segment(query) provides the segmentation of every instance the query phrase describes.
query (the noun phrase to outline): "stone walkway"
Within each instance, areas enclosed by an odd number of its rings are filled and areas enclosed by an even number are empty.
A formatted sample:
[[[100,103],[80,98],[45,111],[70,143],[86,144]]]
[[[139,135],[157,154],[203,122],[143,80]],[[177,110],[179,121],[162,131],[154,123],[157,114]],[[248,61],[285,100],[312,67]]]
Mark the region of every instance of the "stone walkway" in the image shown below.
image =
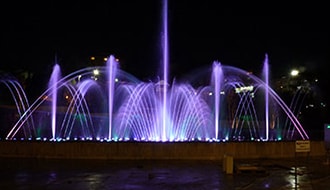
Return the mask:
[[[182,160],[178,161],[168,160],[81,160],[58,160],[16,159],[4,158],[0,159],[1,166],[0,175],[0,189],[52,189],[56,190],[61,189],[93,189],[97,190],[102,189],[172,189],[198,189],[247,190],[270,189],[284,190],[289,189],[312,189],[321,190],[330,189],[330,166],[324,157],[311,158],[307,157],[301,157],[298,159],[269,159],[247,160],[234,160],[234,170],[232,174],[227,174],[224,170],[222,161],[200,161]],[[240,166],[250,167],[250,169],[237,171]]]

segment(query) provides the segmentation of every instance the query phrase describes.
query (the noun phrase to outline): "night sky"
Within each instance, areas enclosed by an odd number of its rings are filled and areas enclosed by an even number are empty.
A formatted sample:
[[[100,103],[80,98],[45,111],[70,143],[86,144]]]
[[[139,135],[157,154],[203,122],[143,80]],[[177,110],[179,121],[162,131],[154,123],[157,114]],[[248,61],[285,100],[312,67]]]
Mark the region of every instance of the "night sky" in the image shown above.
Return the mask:
[[[78,69],[91,65],[89,57],[93,56],[106,57],[110,55],[114,55],[119,58],[122,69],[136,76],[142,80],[158,76],[161,66],[161,51],[162,1],[154,0],[112,0],[110,1],[65,2],[55,1],[33,2],[29,1],[21,2],[10,2],[1,6],[1,58],[0,71],[11,72],[23,69],[33,72],[50,73],[56,59],[63,73],[67,74]],[[271,4],[243,5],[237,2],[230,5],[208,0],[196,1],[181,0],[177,1],[169,0],[169,16],[170,72],[172,77],[178,77],[196,69],[209,66],[216,60],[225,65],[233,65],[257,74],[261,71],[264,58],[267,52],[271,70],[273,76],[287,75],[292,68],[303,68],[325,79],[329,62],[329,34],[327,6],[309,2],[305,4]]]

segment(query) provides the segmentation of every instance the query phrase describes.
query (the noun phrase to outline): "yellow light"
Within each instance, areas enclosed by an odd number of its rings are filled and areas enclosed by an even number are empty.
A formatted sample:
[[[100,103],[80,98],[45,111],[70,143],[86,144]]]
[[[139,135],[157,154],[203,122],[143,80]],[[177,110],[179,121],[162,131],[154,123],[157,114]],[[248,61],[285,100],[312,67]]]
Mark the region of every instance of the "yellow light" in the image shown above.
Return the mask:
[[[293,69],[290,74],[292,75],[290,76],[297,76],[299,73],[299,71],[295,69]]]
[[[241,87],[235,88],[235,91],[236,93],[247,92],[249,91],[252,92],[254,88],[253,86],[243,86]]]
[[[99,75],[99,70],[98,69],[94,69],[93,72],[94,75]]]
[[[91,59],[89,60],[95,60],[95,57],[93,56],[89,58]]]
[[[105,57],[104,60],[105,61],[107,61],[109,59]]]

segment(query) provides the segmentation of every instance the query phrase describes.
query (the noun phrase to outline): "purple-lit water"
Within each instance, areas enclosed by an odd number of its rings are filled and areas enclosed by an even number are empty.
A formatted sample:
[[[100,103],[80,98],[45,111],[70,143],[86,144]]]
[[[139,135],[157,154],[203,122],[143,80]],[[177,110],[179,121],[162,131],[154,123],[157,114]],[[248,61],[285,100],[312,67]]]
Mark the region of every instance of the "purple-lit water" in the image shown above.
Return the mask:
[[[111,139],[112,125],[113,101],[114,92],[115,84],[115,78],[118,65],[118,64],[115,60],[114,56],[110,56],[108,62],[107,60],[107,65],[108,71],[107,69],[108,79],[108,110],[109,120],[109,132],[108,139]]]
[[[235,140],[275,140],[284,139],[283,134],[288,132],[282,127],[287,117],[294,127],[294,138],[308,139],[308,136],[296,117],[279,96],[262,80],[256,76],[244,70],[234,67],[220,64],[216,62],[210,66],[211,72],[206,71],[204,75],[196,74],[204,79],[209,77],[209,81],[196,87],[192,79],[191,83],[177,80],[165,85],[163,80],[152,82],[153,81],[144,82],[139,80],[132,75],[118,68],[109,80],[110,63],[103,67],[92,67],[79,70],[59,79],[57,84],[46,90],[25,112],[19,120],[8,133],[7,139],[23,138],[52,139],[54,133],[57,140],[75,140],[82,139],[106,141],[118,141],[122,140],[139,141],[212,141]],[[51,124],[53,112],[47,108],[47,103],[52,100],[43,97],[52,97],[52,93],[58,93],[55,132]],[[266,113],[265,92],[268,92],[270,115],[269,119],[272,124],[267,133],[266,126]],[[163,103],[164,86],[167,86],[166,116],[163,116]],[[109,113],[109,84],[113,84],[111,92],[112,96],[112,113]],[[29,118],[33,119],[34,127],[28,125]],[[109,123],[113,124],[109,131]],[[113,120],[108,119],[110,114]],[[166,123],[164,135],[164,122]],[[111,55],[108,60],[112,60]],[[98,70],[97,75],[94,70]]]
[[[214,103],[215,113],[214,122],[215,124],[215,139],[218,139],[219,124],[220,110],[220,102],[221,88],[221,84],[223,81],[223,75],[221,65],[219,62],[215,62],[213,63],[213,67],[212,80],[213,80],[212,84],[214,88],[214,98],[215,104]]]
[[[167,92],[167,111],[164,119],[166,124],[166,134],[164,134],[162,115],[163,111],[163,101],[162,97],[165,84],[161,81],[158,83],[154,83],[150,82],[127,86],[126,85],[119,87],[124,89],[128,88],[127,94],[124,102],[118,111],[117,116],[115,119],[115,128],[113,132],[115,139],[131,139],[141,141],[181,141],[206,138],[210,139],[214,137],[214,126],[212,120],[212,114],[210,109],[199,93],[188,84],[172,84]]]
[[[52,102],[51,109],[52,107],[51,115],[52,121],[51,119],[52,133],[52,139],[55,139],[56,126],[57,106],[57,89],[58,81],[60,77],[60,68],[58,64],[55,64],[53,71],[51,75],[48,87],[53,89],[52,90],[51,97],[52,101],[51,104]]]
[[[141,81],[132,75],[120,69],[120,63],[117,63],[114,56],[110,55],[105,66],[84,68],[61,78],[59,65],[55,65],[50,80],[50,86],[37,98],[33,104],[24,109],[18,120],[6,135],[6,139],[34,139],[81,140],[118,141],[215,141],[240,140],[284,140],[284,134],[291,133],[290,139],[308,139],[308,136],[298,120],[286,104],[268,84],[268,59],[267,54],[264,63],[264,80],[242,69],[214,62],[208,71],[201,70],[201,73],[194,73],[195,79],[191,80],[186,79],[169,81],[168,76],[169,59],[168,46],[167,15],[167,1],[165,0],[163,7],[163,31],[162,35],[163,51],[163,78],[158,81]],[[282,124],[288,120],[294,127],[286,131]],[[193,83],[198,80],[198,84]]]
[[[162,129],[163,127],[162,136],[162,140],[165,141],[166,141],[166,127],[167,123],[166,123],[167,107],[167,91],[168,85],[167,87],[168,81],[168,71],[169,65],[168,60],[169,56],[168,47],[168,20],[167,22],[168,14],[168,4],[167,0],[164,0],[163,3],[164,3],[163,8],[163,53],[163,80],[165,85],[163,87],[163,103],[162,118],[163,116],[162,123]]]
[[[1,77],[0,75],[0,84],[4,84],[5,88],[9,90],[10,95],[14,102],[13,102],[15,109],[15,113],[20,117],[30,112],[28,108],[30,107],[26,94],[22,86],[15,78],[9,77]],[[30,130],[34,130],[33,118],[31,117],[26,121],[27,129],[21,132],[25,134],[30,132],[28,131],[26,133],[26,130]],[[12,125],[12,119],[5,117],[7,120],[2,124],[2,128],[4,128],[6,124]],[[1,91],[1,95],[6,94],[5,91]],[[4,106],[8,106],[9,105],[5,105]]]
[[[268,140],[269,136],[269,92],[268,88],[266,88],[265,89],[265,122],[266,136],[266,140]],[[269,70],[268,59],[268,55],[266,55],[265,58],[263,71],[265,83],[267,87],[269,86]]]

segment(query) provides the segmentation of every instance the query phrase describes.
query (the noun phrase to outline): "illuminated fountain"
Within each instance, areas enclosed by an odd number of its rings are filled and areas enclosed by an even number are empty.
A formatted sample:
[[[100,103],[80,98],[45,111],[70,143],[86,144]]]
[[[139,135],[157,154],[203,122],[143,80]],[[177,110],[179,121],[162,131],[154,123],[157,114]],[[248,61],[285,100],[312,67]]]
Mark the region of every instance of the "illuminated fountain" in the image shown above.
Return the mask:
[[[20,117],[6,137],[8,139],[86,140],[116,141],[120,140],[141,141],[216,141],[239,140],[275,140],[309,139],[307,135],[297,119],[285,103],[267,83],[251,73],[235,67],[223,65],[215,61],[208,71],[204,71],[204,77],[209,77],[209,84],[195,87],[192,83],[173,81],[170,85],[162,80],[155,82],[144,82],[120,69],[114,57],[110,56],[105,67],[89,67],[77,71],[57,80],[49,80],[55,82],[31,105],[27,104],[25,94],[16,82],[12,80],[1,80],[11,91],[15,100]],[[295,130],[285,131],[287,119]],[[166,107],[164,103],[164,89],[166,89]],[[18,106],[26,101],[27,106]],[[18,97],[12,92],[20,92]],[[167,108],[164,116],[164,107]],[[265,64],[268,62],[266,55]],[[203,76],[201,73],[195,76]],[[55,73],[61,72],[57,69]],[[56,98],[56,105],[53,107]]]
[[[14,80],[4,79],[0,80],[10,91],[16,105],[19,115],[17,121],[8,131],[4,137],[8,140],[21,139],[63,141],[80,140],[111,141],[216,141],[266,141],[302,139],[308,139],[308,136],[296,117],[284,102],[268,84],[268,59],[267,54],[264,61],[264,80],[242,69],[222,64],[216,60],[207,71],[202,70],[194,75],[202,78],[195,78],[196,81],[208,81],[198,85],[194,84],[194,80],[184,82],[168,79],[168,61],[167,4],[165,0],[164,8],[163,45],[163,79],[155,82],[145,82],[120,69],[120,65],[112,54],[108,58],[105,66],[83,68],[64,77],[60,77],[60,66],[56,64],[50,80],[49,87],[29,106],[24,92],[18,83]],[[286,127],[290,125],[295,127]]]

